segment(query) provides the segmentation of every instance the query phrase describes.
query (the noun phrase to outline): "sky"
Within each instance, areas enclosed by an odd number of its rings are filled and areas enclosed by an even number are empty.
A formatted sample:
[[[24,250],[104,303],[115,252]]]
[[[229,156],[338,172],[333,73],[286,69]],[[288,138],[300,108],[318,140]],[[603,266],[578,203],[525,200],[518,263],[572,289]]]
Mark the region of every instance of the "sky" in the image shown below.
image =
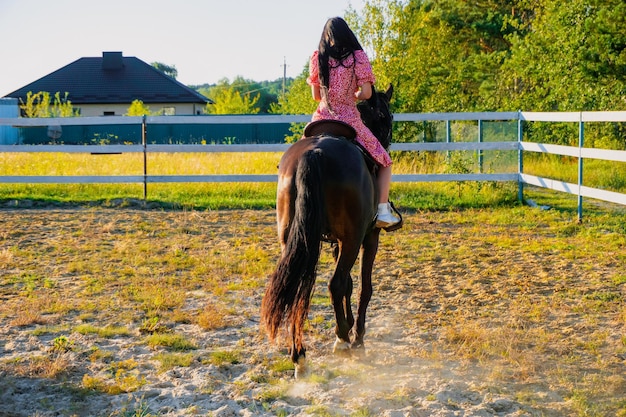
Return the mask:
[[[100,57],[103,51],[121,51],[124,56],[134,56],[148,63],[159,62],[175,67],[178,72],[177,80],[186,85],[213,84],[225,78],[232,82],[238,76],[257,81],[282,79],[285,68],[287,77],[295,77],[301,73],[311,54],[317,47],[323,27],[327,19],[334,16],[344,16],[349,7],[361,11],[364,0],[108,0],[0,0],[0,98],[82,57]]]

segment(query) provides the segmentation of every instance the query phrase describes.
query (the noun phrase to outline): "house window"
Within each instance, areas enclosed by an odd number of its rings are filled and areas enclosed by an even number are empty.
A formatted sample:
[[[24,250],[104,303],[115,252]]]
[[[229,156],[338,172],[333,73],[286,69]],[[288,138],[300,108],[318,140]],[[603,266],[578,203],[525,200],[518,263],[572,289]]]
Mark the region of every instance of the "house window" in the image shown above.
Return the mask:
[[[114,116],[115,114],[115,112],[113,111],[104,111],[103,114],[105,116]]]
[[[161,114],[167,116],[172,116],[176,114],[176,110],[175,107],[163,107],[161,111]]]

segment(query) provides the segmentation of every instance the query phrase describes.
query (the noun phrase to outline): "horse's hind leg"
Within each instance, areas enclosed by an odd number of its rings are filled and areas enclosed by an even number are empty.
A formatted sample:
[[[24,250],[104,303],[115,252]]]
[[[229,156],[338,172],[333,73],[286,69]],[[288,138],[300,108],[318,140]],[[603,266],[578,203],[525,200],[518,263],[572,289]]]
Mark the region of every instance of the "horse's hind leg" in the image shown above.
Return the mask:
[[[378,250],[380,229],[373,229],[365,238],[363,244],[361,262],[361,290],[359,298],[357,319],[355,328],[353,329],[354,333],[354,339],[352,343],[352,348],[356,348],[363,347],[364,343],[366,312],[373,292],[372,285],[372,273],[374,261]]]
[[[305,355],[305,349],[301,342],[303,336],[297,334],[298,331],[297,326],[293,325],[291,327],[292,338],[291,357],[293,362],[295,370],[294,377],[297,379],[306,376],[307,372],[306,360]]]
[[[347,321],[349,328],[353,328],[355,321],[354,316],[352,311],[351,302],[351,298],[353,290],[353,282],[349,273],[347,279],[346,285],[347,283],[346,293],[343,298],[344,300],[344,307]],[[339,246],[336,241],[332,246],[333,257],[336,263],[338,262],[339,254]]]
[[[336,324],[336,328],[335,332],[337,339],[334,349],[336,351],[341,351],[349,349],[350,345],[350,338],[349,334],[354,322],[350,305],[350,295],[352,291],[352,284],[350,275],[350,271],[359,253],[359,246],[349,245],[340,245],[335,272],[329,284],[331,299],[335,314]]]

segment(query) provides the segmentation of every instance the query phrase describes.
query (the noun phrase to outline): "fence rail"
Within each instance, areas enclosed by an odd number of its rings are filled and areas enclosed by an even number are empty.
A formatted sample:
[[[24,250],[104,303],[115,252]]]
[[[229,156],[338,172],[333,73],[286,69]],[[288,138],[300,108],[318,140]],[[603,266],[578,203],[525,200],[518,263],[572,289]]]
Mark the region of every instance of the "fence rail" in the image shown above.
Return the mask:
[[[582,167],[585,159],[597,159],[616,162],[626,162],[626,151],[584,148],[584,123],[626,122],[626,111],[600,112],[518,112],[432,113],[403,113],[394,115],[394,122],[446,121],[447,135],[446,142],[393,143],[390,150],[415,152],[430,151],[491,151],[518,151],[518,173],[428,174],[394,174],[393,182],[504,181],[518,182],[519,188],[519,198],[523,199],[523,185],[528,184],[578,196],[578,216],[582,218],[582,198],[587,197],[626,205],[626,194],[584,186],[582,182]],[[105,154],[144,153],[144,175],[86,176],[0,176],[0,183],[63,183],[144,183],[144,197],[147,193],[146,185],[151,183],[204,182],[277,182],[277,174],[258,175],[152,175],[147,173],[146,155],[152,153],[257,152],[285,152],[289,144],[209,145],[165,145],[149,144],[146,127],[150,124],[245,124],[304,123],[310,120],[310,115],[247,115],[241,116],[164,116],[130,117],[126,116],[34,119],[22,118],[0,118],[0,126],[25,127],[109,125],[142,125],[142,145],[0,145],[0,152],[48,152]],[[523,170],[523,152],[534,152],[566,156],[578,158],[578,183],[574,184],[526,174]],[[556,122],[577,123],[579,127],[579,146],[569,146],[523,142],[523,122]],[[481,123],[494,121],[517,121],[517,141],[482,142]],[[449,122],[478,121],[478,136],[474,142],[451,142],[449,135]]]

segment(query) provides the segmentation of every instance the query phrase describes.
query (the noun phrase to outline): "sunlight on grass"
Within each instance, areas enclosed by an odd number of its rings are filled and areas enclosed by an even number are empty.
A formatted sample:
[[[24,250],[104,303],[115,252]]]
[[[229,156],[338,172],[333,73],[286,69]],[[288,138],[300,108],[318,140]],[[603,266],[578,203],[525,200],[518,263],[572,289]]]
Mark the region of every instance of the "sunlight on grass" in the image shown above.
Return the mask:
[[[228,153],[191,153],[169,154],[164,153],[150,154],[148,161],[149,173],[159,175],[183,175],[236,174],[276,174],[279,161],[283,153],[239,153],[232,152]]]
[[[193,354],[189,353],[175,353],[160,353],[156,355],[152,358],[160,363],[159,372],[165,372],[176,367],[190,367],[194,359]]]
[[[78,333],[85,335],[94,334],[104,338],[110,338],[120,336],[128,336],[130,333],[129,329],[125,327],[115,326],[98,327],[88,324],[77,325],[74,330]]]
[[[165,333],[167,334],[154,334],[147,337],[145,341],[148,346],[152,348],[162,347],[166,347],[171,349],[175,351],[185,351],[190,350],[197,349],[197,345],[193,342],[181,335],[173,334]]]
[[[241,362],[241,352],[236,350],[219,350],[211,353],[209,358],[208,358],[207,362],[212,364],[216,366],[223,366],[228,365],[237,364]]]
[[[145,378],[135,372],[131,372],[121,369],[116,371],[113,378],[108,378],[93,376],[87,374],[83,375],[82,384],[85,389],[106,393],[111,395],[115,395],[137,391],[141,387],[146,384]]]
[[[143,175],[143,153],[128,153],[116,155],[93,155],[89,153],[7,153],[0,153],[0,175]],[[226,153],[149,153],[147,161],[148,173],[152,175],[187,175],[230,174],[275,174],[282,153],[245,153],[230,152]]]
[[[157,183],[148,185],[148,203],[192,209],[243,208],[274,208],[276,183],[193,183]],[[143,155],[131,153],[118,155],[93,155],[86,153],[3,153],[0,157],[0,175],[143,175]],[[403,209],[418,209],[439,210],[451,207],[474,207],[515,204],[517,200],[517,184],[488,182],[392,183],[391,199]],[[222,153],[152,153],[147,156],[147,173],[155,175],[271,174],[275,174],[282,153],[272,152],[247,153],[226,152]],[[461,173],[517,173],[517,151],[483,151],[482,168],[478,167],[478,154],[469,151],[435,152],[392,152],[394,174]],[[0,200],[29,200],[51,203],[83,203],[95,202],[118,205],[131,204],[133,200],[143,201],[143,184],[0,184]],[[528,153],[524,160],[524,173],[572,183],[577,183],[578,167],[576,158]],[[617,192],[626,192],[626,163],[585,160],[583,177],[585,185]]]
[[[220,306],[219,307],[213,303],[207,303],[202,310],[199,311],[195,317],[197,324],[203,329],[208,331],[217,329],[225,327],[228,323],[226,318],[227,314],[224,308]]]
[[[190,209],[247,208],[274,208],[276,183],[193,183],[157,183],[148,185],[148,203]],[[481,207],[517,204],[517,184],[489,182],[435,182],[431,183],[392,183],[391,199],[402,209],[417,209],[440,210],[452,207]],[[142,154],[104,155],[48,153],[43,154],[5,153],[0,157],[4,163],[0,165],[0,175],[143,175]],[[148,155],[148,174],[161,175],[266,174],[276,174],[281,153],[157,153]],[[81,203],[98,202],[102,204],[124,205],[143,200],[143,184],[0,184],[0,200],[30,200],[51,203]],[[393,152],[394,174],[459,173],[478,173],[477,157],[474,152],[460,151],[451,153],[435,152]],[[576,183],[578,170],[575,158],[531,154],[524,159],[524,172],[557,180]],[[586,185],[618,192],[626,191],[626,164],[592,160],[585,161],[584,177]],[[482,172],[517,172],[517,153],[509,151],[484,152]],[[562,204],[557,200],[554,205]]]
[[[564,157],[553,155],[531,155],[524,158],[524,171],[525,173],[574,184],[578,184],[578,159],[571,157]],[[597,160],[584,160],[583,167],[583,184],[590,187],[598,188],[622,193],[626,192],[626,163]]]
[[[28,358],[18,359],[8,364],[1,364],[0,369],[5,371],[10,370],[14,375],[32,378],[33,377],[41,377],[51,379],[60,378],[67,374],[71,362],[69,357],[65,355],[52,354],[44,356],[32,356]]]

